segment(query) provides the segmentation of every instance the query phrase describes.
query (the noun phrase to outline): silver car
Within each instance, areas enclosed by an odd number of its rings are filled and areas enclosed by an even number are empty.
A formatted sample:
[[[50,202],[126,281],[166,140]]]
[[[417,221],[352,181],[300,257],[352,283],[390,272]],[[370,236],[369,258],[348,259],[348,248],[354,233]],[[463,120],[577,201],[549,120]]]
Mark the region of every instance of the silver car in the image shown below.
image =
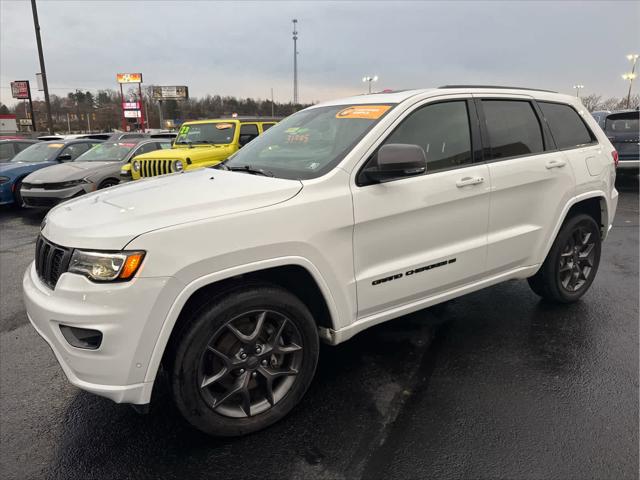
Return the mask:
[[[150,138],[146,137],[104,142],[91,149],[74,160],[42,169],[29,175],[23,180],[20,192],[24,203],[27,207],[44,208],[50,208],[63,201],[100,189],[106,188],[118,184],[119,180],[120,169],[133,158],[138,155],[161,149],[171,148],[171,140],[162,138]]]

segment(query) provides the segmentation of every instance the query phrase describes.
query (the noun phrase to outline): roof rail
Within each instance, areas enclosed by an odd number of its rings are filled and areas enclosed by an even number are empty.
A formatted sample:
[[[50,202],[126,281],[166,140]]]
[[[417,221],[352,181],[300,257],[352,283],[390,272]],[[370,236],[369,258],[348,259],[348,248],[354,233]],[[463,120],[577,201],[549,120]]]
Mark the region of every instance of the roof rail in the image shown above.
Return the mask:
[[[440,89],[446,89],[469,88],[481,88],[502,89],[506,89],[523,90],[544,92],[553,93],[557,93],[559,92],[549,90],[532,88],[517,87],[509,86],[487,85],[444,85],[437,88]]]

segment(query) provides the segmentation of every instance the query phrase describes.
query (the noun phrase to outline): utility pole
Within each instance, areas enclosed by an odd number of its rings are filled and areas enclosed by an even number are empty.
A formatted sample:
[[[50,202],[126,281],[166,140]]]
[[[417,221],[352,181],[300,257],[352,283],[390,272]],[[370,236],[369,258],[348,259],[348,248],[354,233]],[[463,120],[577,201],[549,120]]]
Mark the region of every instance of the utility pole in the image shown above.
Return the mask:
[[[298,53],[297,48],[297,41],[298,37],[297,26],[298,19],[292,19],[293,27],[293,37],[294,51],[293,66],[294,70],[293,87],[293,101],[294,105],[298,104],[298,88],[297,65],[297,57]]]
[[[36,36],[42,80],[45,99],[49,134],[54,134],[49,95],[47,78],[43,53],[37,10],[36,4],[36,0],[31,0],[32,11]]]
[[[271,88],[271,117],[274,117],[274,101],[273,88]]]
[[[631,108],[630,107],[630,97],[633,81],[636,77],[635,70],[636,65],[639,55],[637,54],[627,54],[627,59],[632,62],[632,68],[631,72],[626,74],[622,75],[622,78],[629,81],[629,86],[627,98],[627,109]]]

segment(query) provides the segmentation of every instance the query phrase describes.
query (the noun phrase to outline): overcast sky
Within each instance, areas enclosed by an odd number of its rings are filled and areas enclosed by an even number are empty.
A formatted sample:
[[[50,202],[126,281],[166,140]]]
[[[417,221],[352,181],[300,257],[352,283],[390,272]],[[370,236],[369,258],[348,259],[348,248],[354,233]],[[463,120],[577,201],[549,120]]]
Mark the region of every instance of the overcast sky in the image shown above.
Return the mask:
[[[364,92],[363,74],[377,74],[380,78],[376,88],[417,88],[459,83],[517,85],[571,92],[573,83],[585,84],[584,95],[595,92],[607,96],[623,96],[627,85],[620,75],[631,68],[624,55],[640,51],[640,1],[446,2],[293,2],[121,1],[72,1],[38,0],[39,15],[51,94],[63,95],[75,88],[94,91],[101,88],[116,88],[116,72],[142,72],[145,84],[189,86],[191,96],[217,94],[268,98],[272,87],[277,101],[289,101],[292,96],[292,18],[299,19],[299,88],[301,101],[310,102]],[[0,0],[0,100],[11,105],[10,80],[30,79],[35,91],[35,74],[39,69],[30,3],[26,1]]]

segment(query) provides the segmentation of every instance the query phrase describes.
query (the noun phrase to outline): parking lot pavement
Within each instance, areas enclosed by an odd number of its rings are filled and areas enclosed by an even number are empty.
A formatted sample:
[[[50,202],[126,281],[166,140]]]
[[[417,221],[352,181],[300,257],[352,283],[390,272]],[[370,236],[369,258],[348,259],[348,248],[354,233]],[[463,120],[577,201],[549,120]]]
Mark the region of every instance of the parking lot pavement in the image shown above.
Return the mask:
[[[174,410],[162,381],[156,390],[150,415],[136,415],[132,409],[79,391],[67,383],[50,350],[27,323],[20,297],[20,278],[33,253],[33,243],[42,214],[9,210],[0,212],[0,291],[2,302],[0,322],[0,470],[4,478],[437,478],[638,478],[638,206],[637,183],[620,184],[621,195],[616,223],[604,248],[600,270],[591,291],[576,305],[559,307],[541,302],[522,281],[508,282],[374,328],[337,347],[322,347],[317,376],[304,400],[287,418],[265,431],[239,439],[212,439],[188,428]]]

